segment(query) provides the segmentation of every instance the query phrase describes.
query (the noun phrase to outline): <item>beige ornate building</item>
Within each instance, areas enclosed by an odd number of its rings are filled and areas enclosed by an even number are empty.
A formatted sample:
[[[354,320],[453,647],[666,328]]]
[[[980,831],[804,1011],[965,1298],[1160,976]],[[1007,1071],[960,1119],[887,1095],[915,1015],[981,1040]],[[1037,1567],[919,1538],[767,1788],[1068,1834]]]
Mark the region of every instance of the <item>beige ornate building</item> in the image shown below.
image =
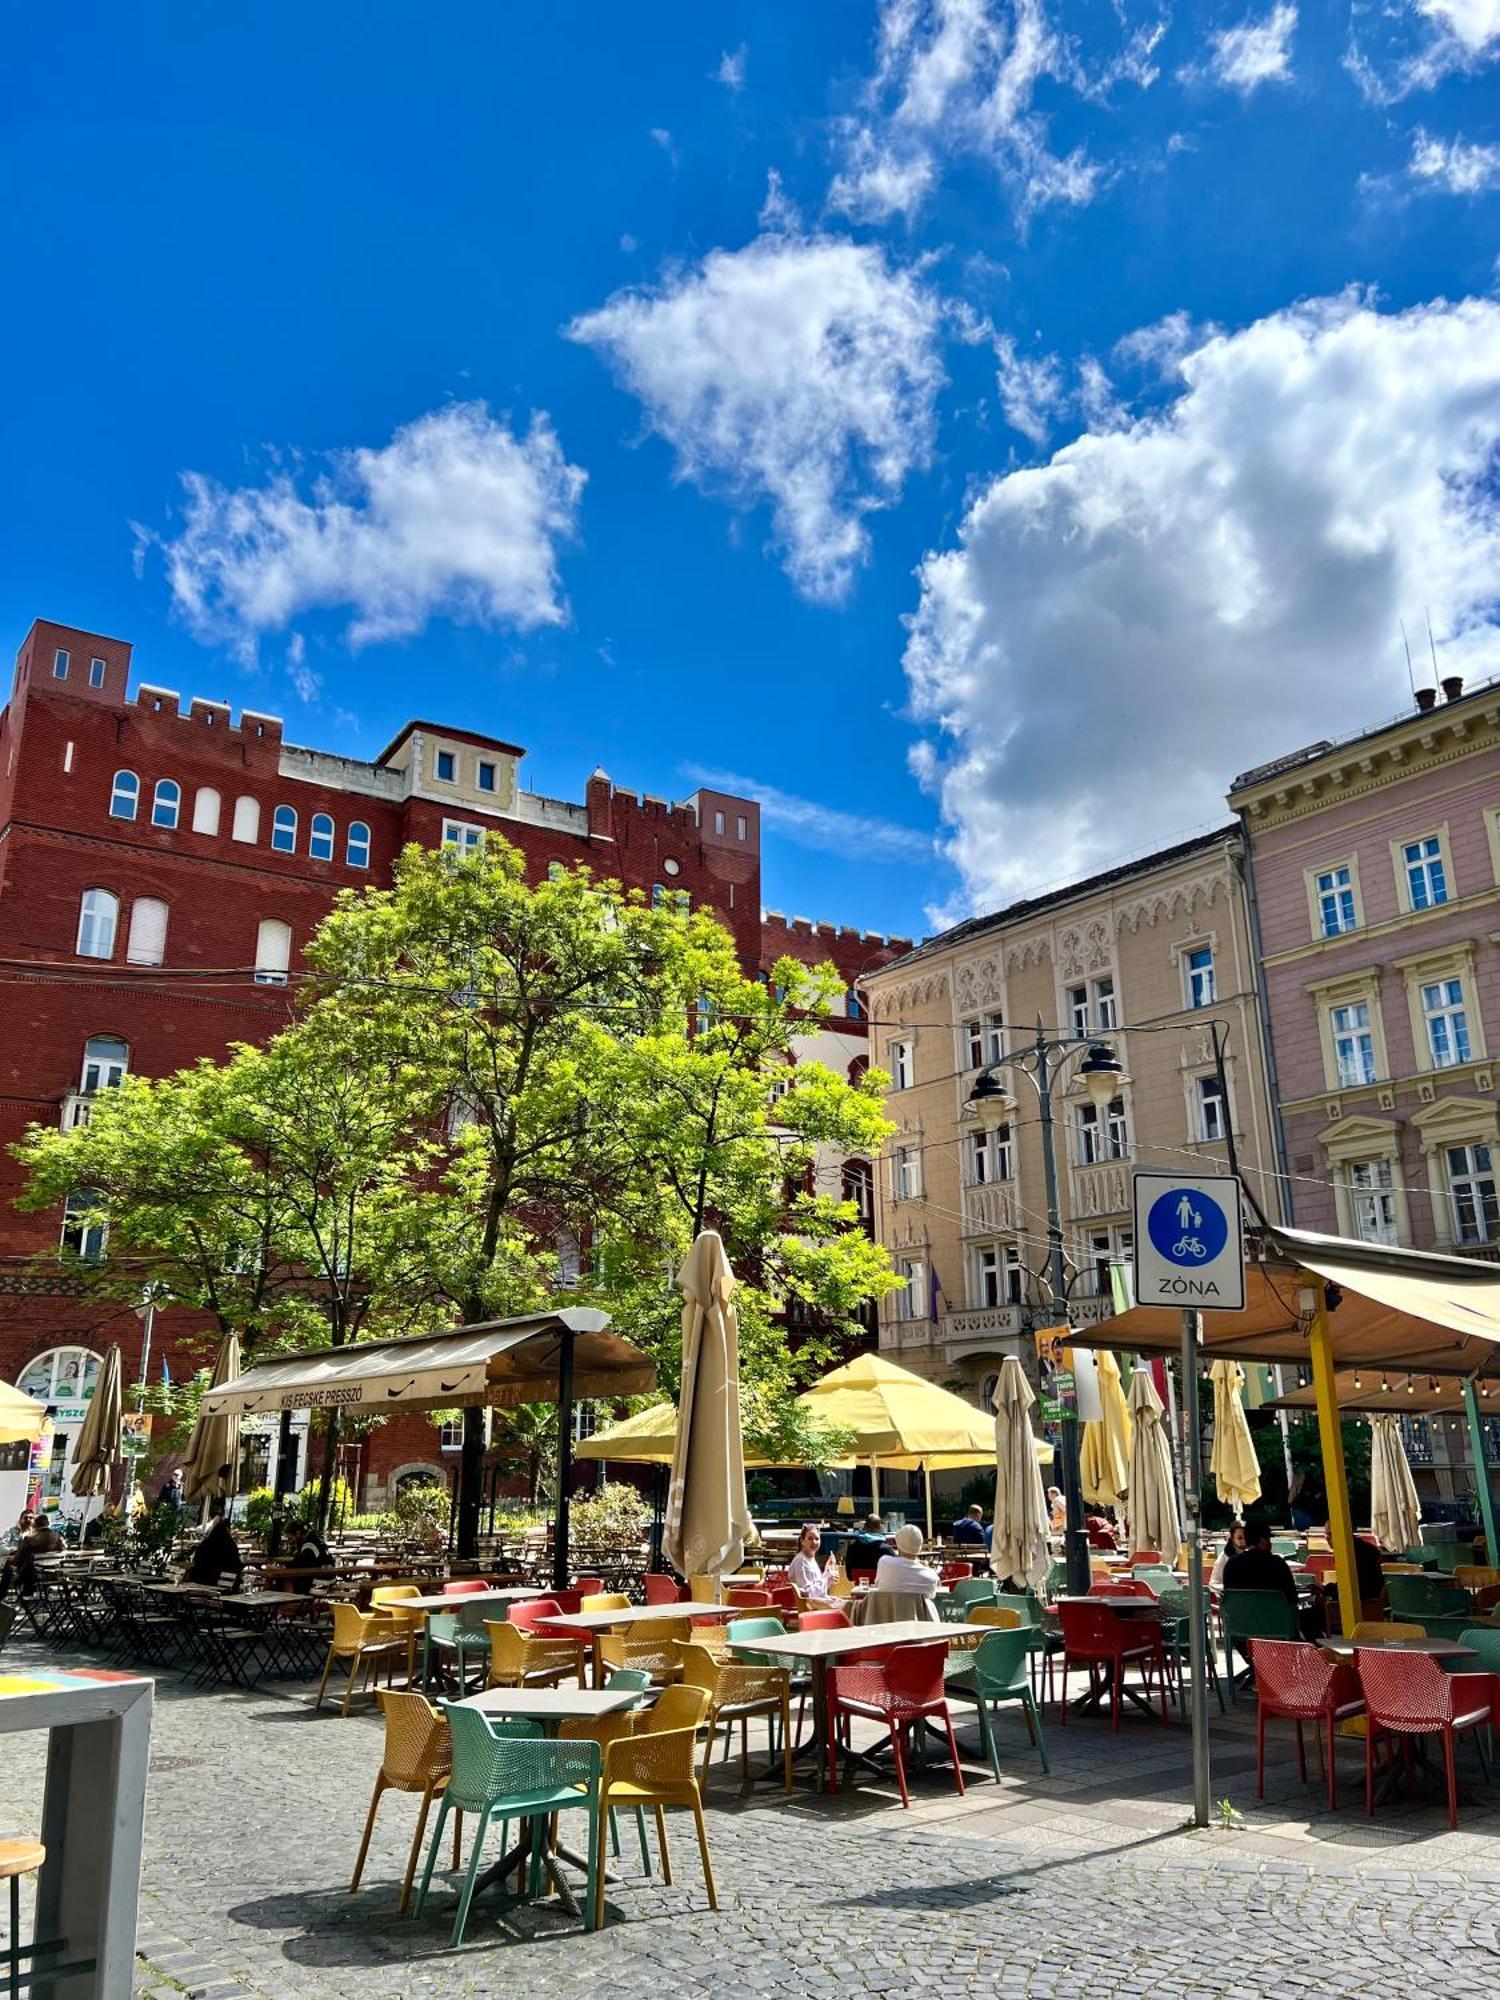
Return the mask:
[[[1113,1101],[1096,1107],[1067,1062],[1052,1086],[1056,1149],[1072,1323],[1095,1321],[1111,1311],[1110,1264],[1130,1255],[1131,1170],[1137,1165],[1223,1171],[1231,1122],[1242,1168],[1274,1214],[1273,1147],[1256,1006],[1240,833],[1231,826],[1061,890],[958,925],[861,982],[871,1021],[872,1060],[893,1078],[886,1107],[897,1128],[876,1174],[876,1227],[907,1283],[880,1308],[880,1346],[902,1364],[982,1397],[1005,1354],[1029,1351],[1032,1322],[1045,1316],[1047,1252],[1045,1180],[1037,1094],[1013,1067],[998,1070],[1012,1097],[1007,1121],[986,1131],[967,1102],[983,1067],[1024,1047],[1040,1020],[1050,1032],[1103,1038],[1127,1072]],[[1221,1093],[1211,1021],[1222,1023],[1228,1102]]]

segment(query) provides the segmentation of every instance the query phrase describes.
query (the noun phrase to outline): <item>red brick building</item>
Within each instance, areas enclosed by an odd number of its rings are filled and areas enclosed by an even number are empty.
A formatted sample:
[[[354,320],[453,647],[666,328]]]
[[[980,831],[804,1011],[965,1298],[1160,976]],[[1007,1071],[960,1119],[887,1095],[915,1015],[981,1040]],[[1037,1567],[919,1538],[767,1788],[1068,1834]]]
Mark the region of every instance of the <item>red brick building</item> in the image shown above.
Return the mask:
[[[853,1017],[836,1023],[840,1051],[864,1040],[851,992],[860,975],[910,947],[906,941],[761,914],[760,810],[755,801],[703,789],[682,803],[622,790],[596,768],[578,804],[525,791],[519,746],[467,730],[414,720],[371,763],[285,743],[279,719],[141,684],[130,692],[131,647],[124,642],[39,620],[21,647],[9,706],[0,716],[0,1378],[23,1383],[55,1408],[51,1494],[62,1490],[85,1389],[101,1348],[118,1340],[130,1380],[141,1367],[142,1323],[130,1308],[88,1299],[28,1261],[57,1243],[68,1217],[15,1213],[20,1171],[8,1150],[30,1123],[85,1118],[90,1097],[127,1070],[154,1076],[272,1033],[288,1019],[288,972],[339,888],[384,882],[404,845],[476,844],[491,828],[522,850],[533,879],[558,862],[715,910],[733,936],[746,970],[762,972],[786,951],[810,963],[832,958],[846,978]],[[363,1446],[362,1480],[372,1494],[410,1465],[444,1465],[444,1446],[430,1424],[412,1419],[386,1425]],[[208,1358],[191,1314],[158,1314],[151,1365],[182,1379]]]

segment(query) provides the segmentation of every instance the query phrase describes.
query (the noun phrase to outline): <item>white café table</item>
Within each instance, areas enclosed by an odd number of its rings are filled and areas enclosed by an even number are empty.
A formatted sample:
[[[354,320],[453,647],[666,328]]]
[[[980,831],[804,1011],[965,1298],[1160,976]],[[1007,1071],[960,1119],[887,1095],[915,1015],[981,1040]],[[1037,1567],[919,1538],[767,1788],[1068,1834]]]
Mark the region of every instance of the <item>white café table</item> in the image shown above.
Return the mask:
[[[130,1993],[134,1966],[141,1853],[154,1683],[150,1678],[95,1670],[0,1673],[0,1733],[39,1729],[49,1731],[42,1823],[35,1831],[47,1850],[37,1890],[35,1939],[63,1941],[58,1963],[93,1960],[90,1970],[33,1975],[31,2000],[116,2000]]]

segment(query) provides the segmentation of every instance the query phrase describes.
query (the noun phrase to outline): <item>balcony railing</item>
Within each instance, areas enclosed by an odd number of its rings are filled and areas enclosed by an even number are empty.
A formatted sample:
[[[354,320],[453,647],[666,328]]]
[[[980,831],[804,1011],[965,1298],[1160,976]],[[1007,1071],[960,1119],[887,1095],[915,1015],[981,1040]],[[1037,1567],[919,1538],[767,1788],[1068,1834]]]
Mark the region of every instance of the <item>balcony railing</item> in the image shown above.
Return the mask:
[[[1018,1227],[1019,1206],[1013,1181],[983,1183],[965,1186],[961,1192],[962,1232],[963,1236],[987,1236],[999,1233],[1014,1233]]]
[[[940,1323],[940,1335],[952,1359],[957,1352],[978,1347],[988,1348],[1017,1341],[1024,1330],[1024,1308],[1017,1306],[997,1306],[945,1314]]]
[[[90,1121],[91,1111],[96,1094],[77,1090],[66,1093],[62,1101],[61,1114],[61,1130],[68,1131],[87,1125]]]

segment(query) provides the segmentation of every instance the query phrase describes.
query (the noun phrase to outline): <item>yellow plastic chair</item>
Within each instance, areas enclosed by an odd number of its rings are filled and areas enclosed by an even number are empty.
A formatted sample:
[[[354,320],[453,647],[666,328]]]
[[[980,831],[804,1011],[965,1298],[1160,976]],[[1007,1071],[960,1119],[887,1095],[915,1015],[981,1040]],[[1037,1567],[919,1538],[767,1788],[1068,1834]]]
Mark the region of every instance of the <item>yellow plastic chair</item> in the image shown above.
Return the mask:
[[[531,1635],[505,1620],[485,1620],[485,1630],[489,1638],[490,1652],[487,1686],[495,1687],[555,1687],[570,1676],[577,1678],[580,1686],[584,1685],[584,1647],[575,1640]]]
[[[377,1775],[349,1891],[352,1896],[358,1890],[381,1798],[387,1789],[421,1795],[421,1805],[401,1890],[398,1913],[406,1913],[432,1800],[445,1789],[451,1770],[451,1742],[447,1724],[440,1712],[418,1693],[382,1690],[376,1696],[384,1711],[385,1741],[381,1766]],[[454,1812],[453,1868],[459,1867],[462,1813]]]
[[[719,1580],[714,1576],[698,1575],[688,1578],[689,1592],[689,1601],[696,1603],[717,1603],[719,1599]]]
[[[598,1640],[597,1653],[602,1667],[607,1670],[627,1669],[647,1672],[655,1686],[666,1686],[681,1679],[680,1644],[691,1639],[692,1629],[690,1620],[662,1620],[647,1633],[637,1637],[626,1634],[604,1634]]]
[[[1361,1621],[1355,1625],[1350,1636],[1352,1643],[1357,1644],[1362,1641],[1427,1637],[1426,1627],[1418,1623],[1395,1621]]]
[[[333,1633],[315,1701],[315,1710],[320,1707],[335,1659],[346,1663],[348,1681],[340,1713],[347,1718],[355,1686],[362,1672],[366,1688],[383,1663],[392,1672],[398,1658],[407,1656],[407,1641],[387,1618],[378,1614],[360,1612],[352,1603],[332,1603]]]
[[[629,1598],[622,1592],[599,1592],[582,1595],[580,1602],[580,1609],[583,1613],[629,1609]]]
[[[707,1839],[701,1795],[695,1772],[697,1732],[706,1712],[708,1698],[702,1688],[678,1686],[665,1689],[652,1712],[639,1719],[634,1735],[611,1743],[604,1752],[598,1835],[599,1847],[595,1877],[595,1928],[604,1925],[604,1848],[609,1808],[654,1808],[664,1881],[670,1886],[673,1879],[664,1808],[684,1807],[693,1813],[710,1909],[718,1910],[717,1893]]]
[[[1424,1573],[1422,1565],[1414,1563],[1382,1561],[1381,1566],[1384,1575],[1418,1575]]]
[[[1486,1565],[1471,1564],[1457,1566],[1453,1573],[1453,1580],[1456,1586],[1474,1591],[1500,1587],[1500,1568]]]
[[[370,1610],[388,1620],[396,1633],[404,1636],[407,1643],[407,1677],[409,1686],[414,1677],[416,1642],[426,1623],[427,1611],[404,1609],[404,1601],[423,1595],[423,1586],[413,1580],[377,1586],[371,1593]]]
[[[830,1596],[836,1599],[851,1599],[854,1593],[854,1586],[841,1565],[828,1585]]]
[[[708,1730],[698,1782],[707,1785],[711,1755],[721,1722],[726,1728],[726,1754],[736,1721],[741,1725],[741,1780],[749,1777],[748,1721],[761,1715],[768,1719],[771,1751],[774,1755],[776,1718],[781,1722],[785,1791],[793,1790],[790,1673],[784,1668],[721,1661],[699,1642],[679,1645],[683,1688],[700,1688],[708,1698]]]

